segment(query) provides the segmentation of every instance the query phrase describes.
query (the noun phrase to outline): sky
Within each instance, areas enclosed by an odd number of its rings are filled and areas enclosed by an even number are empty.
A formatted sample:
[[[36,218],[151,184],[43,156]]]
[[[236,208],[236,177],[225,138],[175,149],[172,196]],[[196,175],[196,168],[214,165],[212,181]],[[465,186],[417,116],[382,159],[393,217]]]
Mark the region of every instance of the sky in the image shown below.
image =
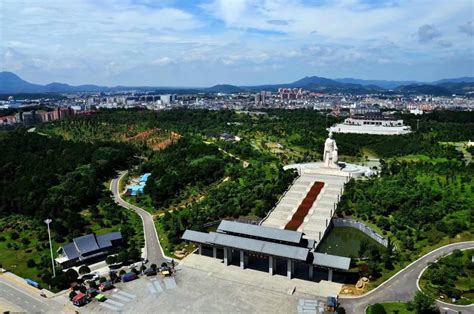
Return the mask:
[[[170,0],[0,0],[0,71],[10,71],[33,83],[63,82],[75,85],[84,84],[143,86],[211,86],[215,84],[249,85],[293,82],[305,76],[319,76],[331,78],[351,77],[369,79],[433,81],[439,79],[474,75],[474,1],[468,0]]]

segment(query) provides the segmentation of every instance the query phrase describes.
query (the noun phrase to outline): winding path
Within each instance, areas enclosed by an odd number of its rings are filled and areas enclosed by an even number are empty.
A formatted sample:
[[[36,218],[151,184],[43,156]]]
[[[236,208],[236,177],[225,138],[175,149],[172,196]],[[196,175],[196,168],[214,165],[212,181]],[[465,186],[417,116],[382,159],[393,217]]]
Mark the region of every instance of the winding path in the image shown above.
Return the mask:
[[[348,296],[340,296],[341,305],[346,309],[347,313],[361,314],[365,312],[366,307],[371,304],[393,301],[407,301],[412,300],[416,292],[418,291],[417,282],[423,271],[428,264],[435,261],[441,257],[457,249],[463,249],[474,248],[474,241],[461,242],[450,244],[439,248],[423,256],[400,271],[375,289],[361,296],[354,297]],[[466,306],[461,306],[449,304],[443,302],[437,301],[439,308],[445,310],[450,309],[454,311],[459,311],[463,313],[474,313],[474,305]]]
[[[159,241],[159,239],[154,223],[153,218],[151,214],[145,210],[139,207],[129,203],[123,200],[120,195],[119,186],[119,182],[127,173],[127,171],[124,171],[119,174],[120,175],[111,181],[110,188],[113,194],[113,197],[116,203],[122,207],[133,210],[141,217],[143,224],[145,243],[145,253],[146,259],[148,259],[150,263],[154,263],[158,265],[169,260],[165,256]]]

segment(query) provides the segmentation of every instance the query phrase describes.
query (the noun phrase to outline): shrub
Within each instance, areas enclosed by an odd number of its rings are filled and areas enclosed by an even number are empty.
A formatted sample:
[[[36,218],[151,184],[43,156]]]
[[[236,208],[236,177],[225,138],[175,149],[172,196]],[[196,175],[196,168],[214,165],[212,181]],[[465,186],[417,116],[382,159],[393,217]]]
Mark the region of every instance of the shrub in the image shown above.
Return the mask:
[[[36,264],[34,260],[33,259],[29,259],[27,262],[27,266],[28,268],[32,268],[36,266]]]
[[[115,256],[109,256],[106,258],[106,262],[108,265],[113,264],[117,262],[117,257]]]
[[[381,304],[377,303],[370,307],[370,313],[375,314],[386,314],[386,312],[384,308]]]
[[[16,232],[14,231],[10,234],[10,238],[13,240],[17,240],[19,238],[19,234]]]

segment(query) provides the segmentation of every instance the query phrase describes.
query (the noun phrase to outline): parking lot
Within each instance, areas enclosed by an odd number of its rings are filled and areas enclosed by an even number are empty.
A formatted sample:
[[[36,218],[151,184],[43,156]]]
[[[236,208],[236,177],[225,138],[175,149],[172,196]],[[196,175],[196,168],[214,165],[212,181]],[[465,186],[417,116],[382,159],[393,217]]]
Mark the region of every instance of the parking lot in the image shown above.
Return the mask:
[[[204,271],[183,266],[177,269],[176,277],[162,278],[158,275],[151,277],[143,277],[127,283],[117,283],[115,289],[104,292],[108,300],[104,302],[94,301],[78,309],[81,313],[112,312],[133,312],[140,313],[152,311],[156,312],[183,313],[197,312],[216,313],[231,312],[296,313],[300,296],[296,294],[290,295],[243,284],[215,277]]]

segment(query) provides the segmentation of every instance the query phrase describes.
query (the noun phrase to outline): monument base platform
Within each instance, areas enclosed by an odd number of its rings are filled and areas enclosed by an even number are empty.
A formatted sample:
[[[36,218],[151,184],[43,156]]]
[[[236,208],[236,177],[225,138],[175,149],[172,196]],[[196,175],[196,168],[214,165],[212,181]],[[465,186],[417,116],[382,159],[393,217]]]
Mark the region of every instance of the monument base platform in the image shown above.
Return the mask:
[[[315,174],[328,175],[348,177],[352,177],[356,178],[364,176],[369,177],[375,174],[373,170],[368,167],[359,165],[342,162],[338,162],[337,164],[340,168],[331,168],[325,167],[324,162],[313,162],[311,163],[306,163],[292,164],[284,166],[284,170],[292,169],[296,169],[300,175],[303,174]]]

